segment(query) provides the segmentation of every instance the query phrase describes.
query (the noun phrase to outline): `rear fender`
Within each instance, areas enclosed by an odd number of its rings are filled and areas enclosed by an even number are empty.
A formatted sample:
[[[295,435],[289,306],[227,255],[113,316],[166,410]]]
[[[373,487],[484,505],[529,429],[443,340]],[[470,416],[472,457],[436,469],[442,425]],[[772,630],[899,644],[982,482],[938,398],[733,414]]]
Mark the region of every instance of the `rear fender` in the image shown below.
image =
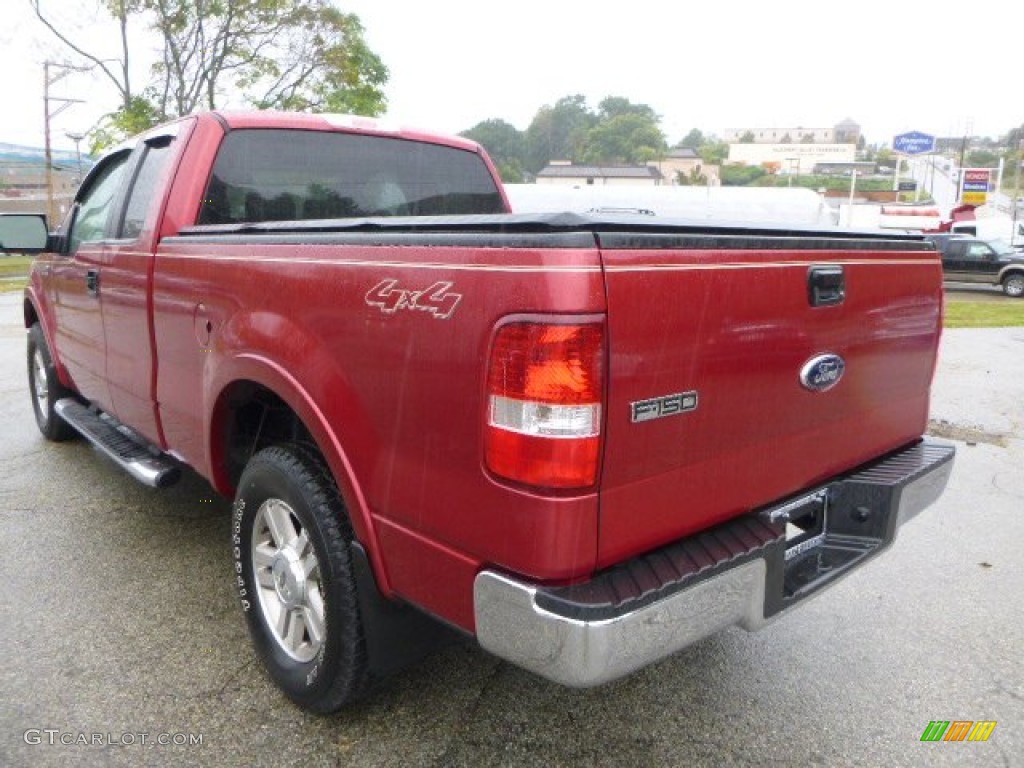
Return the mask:
[[[310,335],[284,317],[268,317],[267,312],[234,317],[219,335],[231,346],[213,345],[215,353],[208,356],[204,373],[204,443],[207,447],[208,475],[219,492],[231,498],[235,490],[228,472],[222,437],[227,426],[228,403],[225,394],[236,382],[247,381],[260,385],[279,397],[296,415],[312,436],[335,479],[350,516],[355,536],[367,551],[381,592],[388,596],[392,594],[380,552],[377,534],[366,498],[357,480],[353,465],[335,426],[345,424],[345,429],[359,430],[360,418],[352,412],[354,399],[337,365]],[[323,392],[330,394],[331,414],[326,411]]]
[[[1006,266],[1000,271],[996,282],[1000,283],[1009,276],[1015,274],[1024,275],[1024,266],[1017,264]]]

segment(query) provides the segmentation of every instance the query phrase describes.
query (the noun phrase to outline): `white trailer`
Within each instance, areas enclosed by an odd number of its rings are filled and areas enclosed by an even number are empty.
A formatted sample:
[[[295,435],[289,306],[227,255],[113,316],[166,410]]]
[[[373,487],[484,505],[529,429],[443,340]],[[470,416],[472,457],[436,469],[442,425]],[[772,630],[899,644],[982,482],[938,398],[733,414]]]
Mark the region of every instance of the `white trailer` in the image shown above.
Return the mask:
[[[506,184],[505,188],[514,213],[543,213],[558,212],[626,214],[706,221],[768,223],[832,227],[836,225],[835,213],[819,194],[810,189],[793,188],[649,186],[615,187],[595,185],[566,186],[525,184]]]

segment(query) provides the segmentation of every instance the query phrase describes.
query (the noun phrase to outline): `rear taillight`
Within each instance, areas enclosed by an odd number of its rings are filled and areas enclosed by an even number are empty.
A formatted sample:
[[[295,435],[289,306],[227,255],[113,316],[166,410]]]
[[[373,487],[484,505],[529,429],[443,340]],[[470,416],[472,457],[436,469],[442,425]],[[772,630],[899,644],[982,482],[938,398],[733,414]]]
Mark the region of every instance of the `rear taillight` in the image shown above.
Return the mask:
[[[513,322],[499,328],[491,350],[488,373],[488,407],[485,453],[487,467],[498,476],[536,487],[563,489],[590,487],[596,483],[600,452],[603,387],[604,329],[603,323]]]

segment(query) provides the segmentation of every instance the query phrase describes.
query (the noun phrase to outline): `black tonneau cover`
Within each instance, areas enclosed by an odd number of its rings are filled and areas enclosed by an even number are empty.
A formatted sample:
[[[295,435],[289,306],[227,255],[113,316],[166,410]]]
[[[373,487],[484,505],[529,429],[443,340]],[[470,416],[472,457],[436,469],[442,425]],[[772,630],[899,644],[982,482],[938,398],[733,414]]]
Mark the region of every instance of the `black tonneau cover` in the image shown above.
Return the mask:
[[[668,218],[651,219],[617,215],[585,215],[573,213],[545,213],[424,217],[395,217],[282,221],[184,227],[177,237],[195,241],[289,244],[346,244],[351,243],[467,245],[485,246],[490,239],[504,247],[515,247],[518,235],[524,244],[536,247],[549,237],[553,247],[591,247],[596,244],[607,249],[681,249],[697,248],[750,249],[871,250],[926,251],[935,249],[923,236],[876,230],[855,230],[789,226],[777,224],[699,221]]]

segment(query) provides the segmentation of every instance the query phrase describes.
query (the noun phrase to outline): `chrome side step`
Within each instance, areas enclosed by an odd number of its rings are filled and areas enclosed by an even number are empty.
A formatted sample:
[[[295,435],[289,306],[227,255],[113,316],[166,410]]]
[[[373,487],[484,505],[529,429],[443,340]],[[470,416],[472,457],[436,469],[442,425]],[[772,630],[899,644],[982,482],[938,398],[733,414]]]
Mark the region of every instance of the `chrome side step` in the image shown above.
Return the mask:
[[[63,398],[54,405],[59,416],[72,426],[100,450],[137,480],[151,487],[162,488],[172,485],[180,479],[181,469],[176,461],[145,441],[131,430],[104,412],[92,409],[73,398]]]

